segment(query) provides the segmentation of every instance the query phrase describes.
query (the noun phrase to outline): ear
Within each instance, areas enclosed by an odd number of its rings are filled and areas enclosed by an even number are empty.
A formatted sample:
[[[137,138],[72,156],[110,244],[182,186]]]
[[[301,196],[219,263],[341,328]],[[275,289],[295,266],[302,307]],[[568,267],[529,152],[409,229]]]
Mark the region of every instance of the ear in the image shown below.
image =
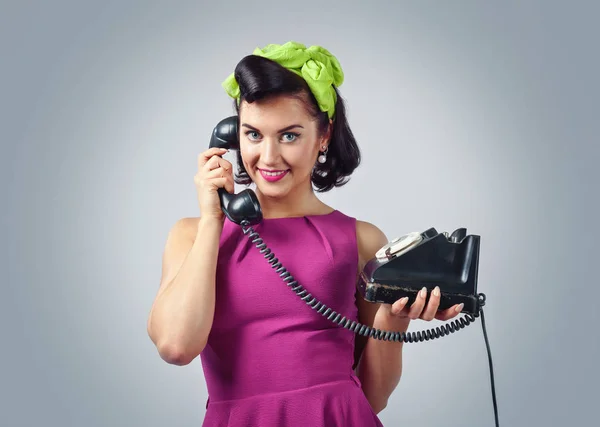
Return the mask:
[[[333,127],[333,122],[330,118],[328,128],[319,145],[319,150],[323,150],[323,147],[327,148],[329,144]]]

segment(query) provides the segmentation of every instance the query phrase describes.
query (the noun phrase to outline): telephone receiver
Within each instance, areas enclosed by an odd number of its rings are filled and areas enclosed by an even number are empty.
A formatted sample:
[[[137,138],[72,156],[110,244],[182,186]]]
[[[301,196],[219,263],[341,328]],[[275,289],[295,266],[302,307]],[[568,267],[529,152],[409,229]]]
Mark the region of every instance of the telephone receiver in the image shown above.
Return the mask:
[[[479,257],[480,236],[468,235],[465,228],[456,229],[452,234],[440,233],[433,227],[421,233],[413,232],[391,241],[380,249],[362,270],[357,287],[363,298],[370,302],[381,302],[391,304],[406,295],[409,299],[407,305],[412,304],[421,288],[426,286],[430,292],[436,284],[441,290],[440,309],[448,308],[457,303],[465,303],[462,311],[465,316],[438,327],[423,331],[413,332],[384,331],[361,324],[338,313],[319,301],[294,279],[252,227],[262,221],[263,215],[257,196],[250,188],[235,194],[229,193],[222,187],[218,191],[222,210],[228,219],[242,227],[243,232],[261,253],[286,285],[313,310],[339,326],[350,330],[357,334],[378,340],[410,343],[426,341],[445,336],[464,328],[480,317],[488,354],[496,426],[499,426],[491,356],[482,308],[485,304],[485,294],[476,294]],[[237,115],[222,119],[215,127],[210,138],[209,148],[239,149],[239,128]]]
[[[237,194],[230,194],[223,188],[218,188],[218,194],[220,199],[222,211],[229,220],[239,225],[243,223],[250,225],[255,225],[261,222],[263,218],[262,210],[256,195],[251,189],[246,189]],[[210,138],[209,148],[239,149],[239,129],[237,116],[232,116],[221,120],[215,127]]]

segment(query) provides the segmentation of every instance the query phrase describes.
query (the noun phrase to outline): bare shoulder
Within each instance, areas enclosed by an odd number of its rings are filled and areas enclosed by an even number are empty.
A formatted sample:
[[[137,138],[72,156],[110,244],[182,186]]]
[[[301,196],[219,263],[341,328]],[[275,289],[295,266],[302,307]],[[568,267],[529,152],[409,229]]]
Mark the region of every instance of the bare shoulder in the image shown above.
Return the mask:
[[[382,247],[388,243],[388,238],[382,230],[372,223],[360,220],[356,220],[356,227],[357,243],[358,247],[360,268],[362,268],[367,261],[374,257],[377,251]]]
[[[194,240],[196,235],[200,219],[200,217],[185,217],[176,221],[172,227],[170,231],[170,235],[176,235],[179,237],[186,238]]]
[[[366,263],[376,255],[377,251],[388,243],[388,239],[381,229],[371,223],[364,221],[356,220],[356,233],[359,259],[358,274],[362,271]],[[380,305],[379,303],[373,303],[365,301],[357,290],[356,293],[356,305],[358,309],[358,321],[364,325],[373,326],[375,316]],[[357,334],[355,345],[354,366],[355,368],[358,364],[367,341],[366,337]]]
[[[168,233],[163,253],[162,262],[162,267],[161,288],[168,283],[174,278],[194,244],[197,233],[200,217],[185,217],[176,221],[172,226]]]
[[[184,217],[176,221],[172,226],[168,234],[165,247],[165,252],[181,249],[189,249],[195,240],[197,233],[200,217]]]

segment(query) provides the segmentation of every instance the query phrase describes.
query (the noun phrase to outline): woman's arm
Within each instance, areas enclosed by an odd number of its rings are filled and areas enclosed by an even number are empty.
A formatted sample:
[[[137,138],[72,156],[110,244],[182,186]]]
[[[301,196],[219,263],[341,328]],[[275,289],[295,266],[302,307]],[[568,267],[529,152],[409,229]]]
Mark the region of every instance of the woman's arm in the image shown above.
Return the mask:
[[[200,218],[186,218],[178,221],[173,227],[169,234],[163,256],[163,271],[159,289],[148,318],[147,329],[149,336],[157,348],[161,357],[169,363],[177,365],[186,365],[199,355],[205,346],[212,326],[215,304],[215,279],[220,237],[223,225],[218,219]]]
[[[386,406],[390,396],[397,386],[400,380],[402,371],[402,357],[403,343],[377,340],[356,335],[356,347],[355,360],[357,361],[356,372],[362,384],[362,389],[376,414],[381,412]],[[366,302],[358,292],[356,298],[360,323],[379,329],[397,331],[406,331],[409,325],[409,320],[392,316],[382,316],[380,309],[386,311],[390,306]],[[366,262],[374,257],[377,251],[389,242],[384,233],[375,226],[367,222],[357,221],[357,235],[359,255],[359,274]]]

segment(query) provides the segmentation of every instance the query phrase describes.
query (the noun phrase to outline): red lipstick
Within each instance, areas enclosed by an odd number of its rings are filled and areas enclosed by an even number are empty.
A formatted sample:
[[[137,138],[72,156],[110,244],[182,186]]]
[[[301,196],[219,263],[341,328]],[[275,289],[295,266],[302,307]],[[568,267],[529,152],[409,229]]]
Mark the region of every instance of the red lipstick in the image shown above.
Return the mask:
[[[259,171],[261,175],[266,181],[271,182],[275,182],[280,180],[286,176],[289,171],[290,170],[273,170],[259,169]]]

